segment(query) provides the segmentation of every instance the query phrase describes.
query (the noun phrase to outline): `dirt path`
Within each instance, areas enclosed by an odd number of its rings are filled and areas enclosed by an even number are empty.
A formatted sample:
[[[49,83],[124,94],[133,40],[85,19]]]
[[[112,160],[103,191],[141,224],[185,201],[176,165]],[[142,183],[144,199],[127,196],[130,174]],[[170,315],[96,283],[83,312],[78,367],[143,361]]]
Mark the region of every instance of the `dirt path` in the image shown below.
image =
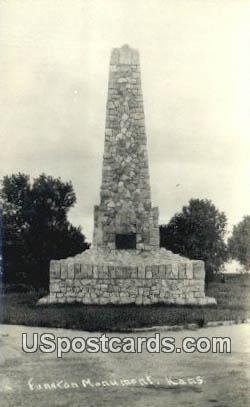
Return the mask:
[[[173,354],[155,353],[150,354],[144,350],[141,354],[109,353],[100,353],[94,354],[86,353],[78,354],[68,353],[58,360],[54,354],[46,354],[39,352],[32,354],[25,354],[21,348],[21,336],[22,332],[33,333],[53,332],[56,336],[81,336],[86,338],[90,335],[86,332],[56,329],[0,325],[0,407],[32,406],[74,406],[85,407],[114,406],[145,407],[149,406],[166,407],[198,406],[235,407],[248,405],[250,399],[247,390],[249,386],[249,378],[246,373],[250,371],[250,325],[245,324],[231,326],[201,329],[196,331],[161,332],[162,336],[174,336],[178,344],[186,336],[200,337],[225,336],[231,337],[232,353],[228,354],[216,354],[211,352],[204,354],[194,353],[190,354],[184,353]],[[113,336],[138,336],[138,334],[113,334]],[[154,332],[140,333],[140,336],[153,336]]]

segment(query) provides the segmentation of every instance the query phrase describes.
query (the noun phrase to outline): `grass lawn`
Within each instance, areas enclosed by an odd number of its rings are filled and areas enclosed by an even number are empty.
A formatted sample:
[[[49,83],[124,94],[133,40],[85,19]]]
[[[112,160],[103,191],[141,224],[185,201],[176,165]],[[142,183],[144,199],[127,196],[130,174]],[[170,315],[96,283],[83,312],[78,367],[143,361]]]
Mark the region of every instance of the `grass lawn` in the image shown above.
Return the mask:
[[[222,320],[233,320],[237,322],[245,321],[250,315],[250,289],[249,280],[242,279],[236,283],[222,283],[218,282],[210,283],[207,290],[207,295],[217,298],[217,305],[209,306],[183,306],[165,305],[159,304],[146,306],[126,305],[103,305],[64,304],[37,306],[36,303],[41,294],[33,293],[9,293],[2,296],[0,315],[0,322],[7,324],[11,324],[46,327],[54,327],[78,329],[90,331],[106,330],[109,331],[115,330],[116,331],[128,330],[134,328],[147,327],[161,325],[175,325],[193,323],[198,323],[201,327],[206,325],[206,322]]]

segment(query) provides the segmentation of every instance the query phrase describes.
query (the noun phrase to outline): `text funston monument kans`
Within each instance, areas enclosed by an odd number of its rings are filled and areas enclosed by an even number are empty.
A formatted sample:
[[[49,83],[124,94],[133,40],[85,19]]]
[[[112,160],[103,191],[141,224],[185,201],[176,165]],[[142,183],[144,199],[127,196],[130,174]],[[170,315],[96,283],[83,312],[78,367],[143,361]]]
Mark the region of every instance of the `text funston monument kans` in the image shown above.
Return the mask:
[[[50,264],[50,296],[41,299],[39,303],[70,302],[78,301],[87,304],[123,304],[127,303],[146,304],[156,303],[201,304],[214,303],[214,299],[205,296],[204,287],[205,270],[203,261],[198,260],[192,261],[159,247],[158,207],[152,207],[151,199],[145,125],[140,73],[139,52],[126,45],[120,48],[113,49],[111,56],[106,117],[105,140],[100,198],[100,204],[94,207],[94,225],[93,248],[74,257],[60,260],[52,260]]]

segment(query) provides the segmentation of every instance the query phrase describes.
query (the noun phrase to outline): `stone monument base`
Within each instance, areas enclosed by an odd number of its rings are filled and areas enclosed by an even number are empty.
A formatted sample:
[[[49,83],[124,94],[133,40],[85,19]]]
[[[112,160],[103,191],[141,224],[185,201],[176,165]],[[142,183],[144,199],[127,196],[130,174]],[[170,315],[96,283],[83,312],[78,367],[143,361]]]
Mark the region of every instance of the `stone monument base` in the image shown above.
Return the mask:
[[[204,262],[200,260],[191,260],[166,250],[162,248],[150,251],[101,249],[90,249],[74,257],[61,260],[51,260],[50,265],[50,294],[40,299],[38,304],[66,303],[79,302],[85,304],[132,304],[143,305],[159,303],[170,304],[192,304],[199,305],[216,304],[216,299],[205,296],[205,273]]]

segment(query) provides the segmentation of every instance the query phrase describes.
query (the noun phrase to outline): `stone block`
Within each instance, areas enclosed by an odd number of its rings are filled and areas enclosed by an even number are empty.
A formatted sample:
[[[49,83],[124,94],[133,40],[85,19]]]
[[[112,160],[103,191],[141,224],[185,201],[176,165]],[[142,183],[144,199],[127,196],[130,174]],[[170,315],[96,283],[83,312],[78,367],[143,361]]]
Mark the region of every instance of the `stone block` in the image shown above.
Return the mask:
[[[59,303],[65,303],[65,298],[61,297],[63,298],[58,298],[57,301]]]
[[[181,261],[178,265],[178,278],[181,279],[185,279],[187,278],[186,269],[186,263],[182,262]]]
[[[143,297],[140,295],[136,297],[135,304],[138,305],[142,305],[143,301]]]
[[[160,290],[159,298],[161,299],[165,298],[166,294],[167,293],[163,290]]]
[[[70,287],[71,288],[73,284],[73,280],[72,279],[68,279],[68,277],[65,281],[66,287]]]
[[[104,278],[109,278],[108,266],[107,265],[103,265],[103,272]]]
[[[133,278],[137,279],[138,277],[138,267],[134,266],[132,266],[131,269],[132,274],[131,272],[132,278]]]
[[[56,302],[57,300],[56,295],[52,294],[50,294],[48,295],[43,297],[38,300],[37,305],[46,305],[52,302]],[[54,301],[51,300],[51,298],[54,298]]]
[[[109,303],[109,298],[103,297],[99,297],[98,301],[96,298],[97,301],[95,302],[101,304],[99,305],[104,305]]]
[[[77,279],[81,278],[81,264],[79,263],[75,263],[74,266],[75,278]]]
[[[51,260],[50,263],[50,278],[60,278],[61,276],[61,265],[59,260]]]
[[[205,271],[204,262],[200,260],[196,260],[198,261],[193,261],[193,278],[199,280],[204,280],[205,276]]]
[[[90,297],[84,297],[83,302],[84,304],[89,305],[87,304],[92,304],[92,299],[91,301]]]
[[[119,297],[118,297],[115,295],[111,295],[110,298],[110,302],[114,304],[118,303],[119,301]]]
[[[121,266],[121,276],[123,279],[127,279],[128,277],[128,268],[123,266],[122,268]]]
[[[204,297],[202,298],[198,298],[194,299],[197,305],[207,305],[208,303],[206,298]]]
[[[161,279],[165,279],[166,277],[166,265],[159,265],[159,276]]]
[[[186,275],[187,279],[191,279],[189,280],[193,279],[193,268],[192,261],[191,263],[190,261],[186,263]]]
[[[56,293],[60,292],[60,280],[56,279],[52,279],[54,280],[50,280],[50,292],[52,293]]]
[[[139,297],[140,295],[141,297],[144,293],[144,291],[143,287],[139,287],[138,290]]]
[[[193,297],[196,298],[203,298],[204,297],[204,293],[200,291],[194,291],[193,293]]]
[[[66,262],[67,261],[61,261],[61,279],[65,279],[64,280],[67,278],[68,266]]]
[[[62,293],[66,293],[66,286],[61,286],[60,284],[60,292]]]
[[[91,286],[91,285],[93,281],[92,279],[85,279],[87,278],[81,280],[81,285],[84,286],[88,286],[86,285],[90,286]]]
[[[153,275],[151,269],[151,268],[147,270],[146,271],[146,279],[152,279]]]
[[[116,274],[117,278],[123,278],[123,267],[119,266],[116,266],[115,271],[116,269]]]
[[[98,277],[96,278],[103,278],[104,277],[103,272],[103,267],[101,265],[97,265],[97,275]]]
[[[204,298],[206,305],[211,304],[209,305],[213,305],[217,304],[217,302],[215,298],[211,297],[206,297]]]
[[[82,279],[87,277],[86,265],[82,263],[78,263],[80,264],[80,271],[77,271],[77,273],[75,269],[75,278]]]
[[[126,274],[125,278],[129,279],[129,281],[132,277],[132,270],[131,266],[127,266],[129,267],[126,267]]]
[[[97,279],[98,277],[98,267],[99,266],[95,265],[94,264],[92,272],[93,278]]]
[[[116,277],[115,267],[113,266],[108,266],[109,277],[112,279],[115,279]]]
[[[173,262],[174,263],[170,263],[166,264],[166,279],[178,279],[178,266],[177,264]]]
[[[74,268],[74,264],[75,263],[72,262],[68,263],[68,267],[67,276],[69,279],[74,279],[75,275]]]
[[[155,265],[155,264],[151,266],[152,276],[155,278],[159,278],[159,265]]]
[[[86,264],[86,270],[88,279],[89,278],[94,278],[93,269],[93,265],[89,264]]]

